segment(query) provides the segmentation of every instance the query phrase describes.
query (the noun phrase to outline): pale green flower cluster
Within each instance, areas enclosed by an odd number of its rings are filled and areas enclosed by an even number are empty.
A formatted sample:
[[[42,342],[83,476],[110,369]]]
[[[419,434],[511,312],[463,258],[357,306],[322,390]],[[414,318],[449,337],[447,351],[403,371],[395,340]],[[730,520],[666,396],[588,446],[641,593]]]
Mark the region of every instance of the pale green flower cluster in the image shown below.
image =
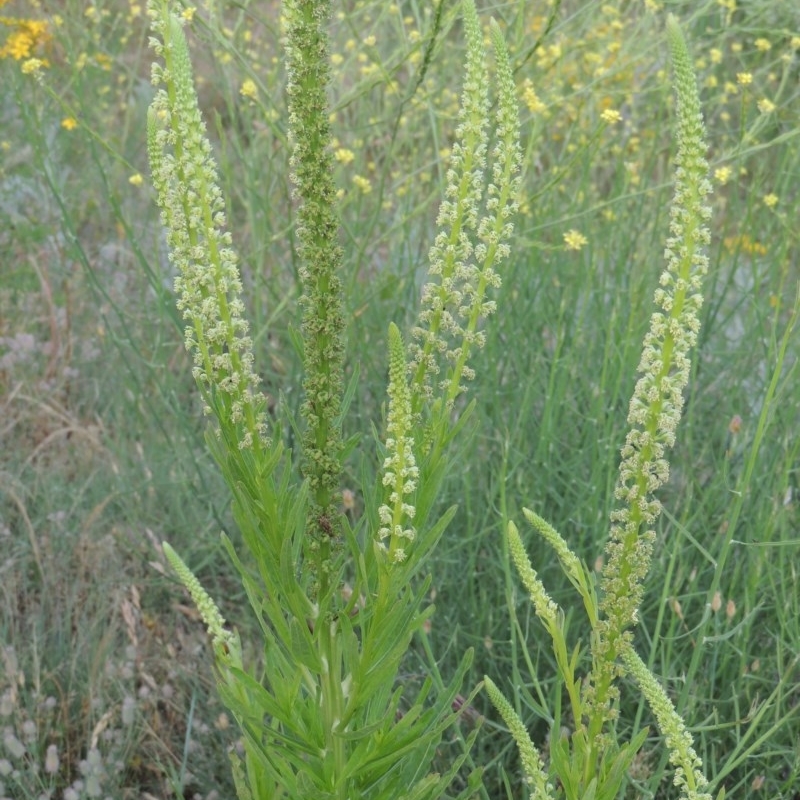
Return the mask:
[[[509,255],[508,241],[514,228],[510,220],[516,211],[521,155],[519,144],[519,122],[515,87],[505,44],[497,25],[491,27],[497,63],[498,87],[498,110],[494,122],[496,143],[492,151],[492,181],[486,189],[485,215],[479,219],[484,190],[484,177],[488,147],[489,98],[482,33],[476,12],[465,5],[465,31],[467,39],[467,62],[458,125],[446,177],[445,199],[441,203],[437,219],[439,231],[429,252],[429,275],[435,279],[423,287],[418,325],[412,330],[412,392],[429,399],[434,394],[430,379],[440,373],[440,359],[448,364],[446,375],[438,384],[448,407],[465,388],[461,381],[474,379],[474,371],[466,364],[472,348],[482,348],[486,335],[478,329],[479,321],[496,311],[496,302],[486,299],[487,289],[498,289],[502,282],[495,267]]]
[[[522,721],[496,685],[489,677],[485,677],[484,682],[490,699],[501,715],[519,749],[525,780],[529,787],[531,800],[549,800],[555,797],[554,786],[548,781],[543,762],[538,751],[532,742]]]
[[[624,672],[618,658],[632,643],[631,627],[637,623],[645,578],[649,571],[655,537],[655,523],[662,507],[653,494],[669,479],[669,466],[664,453],[674,444],[690,369],[689,350],[696,344],[702,298],[702,282],[709,265],[703,250],[710,240],[707,224],[711,211],[703,202],[711,189],[705,157],[705,132],[691,58],[677,22],[670,16],[667,27],[673,63],[677,121],[676,132],[677,145],[675,191],[670,211],[670,232],[665,253],[667,264],[654,298],[659,310],[652,315],[638,370],[640,375],[630,404],[628,419],[630,430],[624,445],[615,494],[618,505],[611,515],[611,528],[601,582],[600,618],[592,644],[593,668],[591,678],[584,688],[585,701],[592,709],[591,734],[600,740],[603,722],[616,719],[619,691],[614,681]]]
[[[203,588],[196,577],[168,543],[162,543],[164,553],[178,577],[189,592],[212,639],[212,643],[218,656],[233,666],[241,669],[242,665],[241,654],[241,647],[238,635],[225,629],[225,621],[214,601]]]
[[[611,537],[607,550],[609,558],[603,572],[603,608],[616,632],[636,623],[636,611],[642,598],[642,582],[648,571],[655,536],[654,523],[662,508],[653,493],[669,479],[669,467],[664,452],[673,445],[683,406],[683,391],[688,382],[690,368],[689,351],[696,344],[702,295],[701,288],[709,263],[702,249],[710,242],[706,224],[711,212],[703,200],[711,190],[705,153],[704,128],[691,60],[677,24],[668,25],[674,67],[677,104],[677,125],[676,190],[670,212],[670,233],[665,252],[667,264],[654,298],[661,310],[653,314],[638,369],[640,375],[631,401],[628,418],[630,430],[624,446],[615,496],[621,505],[612,513]]]
[[[266,438],[265,403],[257,388],[259,381],[253,370],[252,340],[248,337],[237,258],[225,229],[225,206],[193,84],[188,49],[179,20],[168,12],[165,2],[150,1],[148,8],[153,28],[163,40],[151,39],[151,44],[165,65],[153,64],[152,83],[165,87],[158,91],[148,112],[147,127],[148,153],[155,187],[170,250],[169,257],[179,272],[174,285],[179,297],[177,305],[186,320],[185,341],[194,358],[193,374],[204,397],[206,413],[211,413],[211,402],[218,402],[214,411],[239,429],[239,447],[250,447]]]
[[[533,603],[537,615],[543,622],[548,630],[554,629],[558,624],[559,608],[550,597],[541,581],[532,566],[524,547],[516,525],[510,521],[508,525],[508,540],[510,554],[522,581]]]
[[[415,529],[409,524],[415,515],[415,506],[408,500],[416,489],[419,473],[413,451],[411,393],[408,385],[404,345],[398,327],[392,323],[389,328],[388,340],[389,348],[389,384],[388,389],[389,403],[386,445],[388,456],[384,459],[382,485],[388,489],[388,502],[382,504],[378,510],[380,525],[378,532],[379,547],[386,550],[385,540],[389,538],[388,556],[390,563],[402,563],[407,557],[406,547],[415,540]]]
[[[627,669],[633,676],[653,711],[670,753],[670,761],[676,769],[674,779],[674,785],[680,787],[682,795],[687,800],[712,800],[712,795],[706,791],[708,784],[702,770],[702,761],[694,750],[692,736],[664,690],[632,647],[626,645],[621,655]]]

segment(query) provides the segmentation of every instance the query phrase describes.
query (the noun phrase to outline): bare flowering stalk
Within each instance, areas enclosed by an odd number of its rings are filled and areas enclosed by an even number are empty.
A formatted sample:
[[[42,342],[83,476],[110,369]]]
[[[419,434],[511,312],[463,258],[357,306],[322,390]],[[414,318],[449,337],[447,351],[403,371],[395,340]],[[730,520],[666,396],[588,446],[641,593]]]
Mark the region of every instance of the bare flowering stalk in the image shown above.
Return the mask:
[[[552,639],[560,675],[569,696],[576,730],[571,737],[550,742],[550,767],[569,797],[616,797],[627,768],[646,738],[646,729],[625,745],[616,741],[614,723],[618,714],[618,678],[630,673],[651,706],[676,769],[675,781],[686,800],[710,800],[701,762],[693,748],[691,735],[660,685],[634,650],[631,628],[636,624],[645,578],[649,571],[655,534],[654,526],[662,507],[654,494],[670,477],[666,451],[674,445],[690,368],[689,352],[697,341],[703,282],[709,264],[703,248],[710,242],[707,224],[711,212],[704,200],[710,191],[702,115],[690,57],[677,21],[671,15],[666,23],[673,64],[677,115],[675,193],[670,212],[670,232],[665,253],[667,264],[654,298],[658,309],[652,316],[638,369],[639,374],[627,417],[630,428],[622,453],[605,564],[597,597],[592,577],[556,531],[533,512],[525,510],[525,516],[555,552],[566,575],[582,598],[592,631],[590,650],[593,664],[585,680],[575,675],[579,652],[568,658],[562,619],[527,558],[513,522],[507,527],[510,553],[538,615]],[[518,742],[535,797],[547,797],[532,754],[536,751],[507,703],[487,680],[490,696]]]
[[[206,413],[214,413],[223,428],[233,427],[240,448],[261,448],[266,442],[265,399],[258,390],[259,381],[253,370],[252,342],[247,333],[237,257],[231,245],[231,234],[225,230],[225,207],[192,80],[188,49],[180,21],[167,12],[167,3],[151,0],[148,8],[154,32],[161,37],[150,42],[165,64],[153,64],[153,83],[160,87],[148,112],[147,129],[148,152],[153,180],[170,249],[169,258],[179,272],[174,284],[179,297],[177,305],[189,323],[185,330],[186,346],[194,355],[194,376],[204,399]]]

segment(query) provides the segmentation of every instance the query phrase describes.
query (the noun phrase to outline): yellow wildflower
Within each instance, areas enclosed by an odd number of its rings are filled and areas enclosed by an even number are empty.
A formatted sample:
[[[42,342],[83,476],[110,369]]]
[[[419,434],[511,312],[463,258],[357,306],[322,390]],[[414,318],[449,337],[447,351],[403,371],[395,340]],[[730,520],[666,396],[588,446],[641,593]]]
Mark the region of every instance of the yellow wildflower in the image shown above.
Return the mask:
[[[362,193],[367,194],[371,191],[372,187],[369,179],[359,175],[355,175],[353,178],[353,183],[360,189]]]
[[[726,166],[719,168],[715,170],[714,177],[717,182],[721,185],[725,185],[730,179],[732,175],[732,171],[730,167]]]
[[[355,159],[355,155],[351,150],[344,148],[340,148],[335,151],[334,156],[337,161],[345,165],[349,164]]]
[[[718,64],[722,62],[723,54],[721,50],[717,48],[711,48],[709,52],[709,57],[712,64]]]
[[[741,72],[737,74],[737,83],[742,86],[746,86],[751,84],[753,79],[752,73],[747,72]]]
[[[24,61],[21,66],[21,70],[23,74],[31,74],[40,78],[40,74],[43,67],[47,66],[47,62],[37,58],[31,58]]]
[[[138,187],[142,185],[143,181],[143,177],[139,172],[130,176],[128,180],[130,184]]]
[[[523,85],[523,100],[531,113],[542,113],[546,110],[547,106],[538,96],[530,79],[526,79]]]
[[[247,79],[241,84],[240,93],[243,97],[255,100],[257,96],[257,88],[255,82],[251,79]]]
[[[622,115],[618,110],[609,108],[603,111],[601,115],[602,120],[609,124],[613,124],[622,121]]]
[[[575,229],[571,229],[563,234],[563,237],[567,250],[580,251],[588,242],[587,238],[581,233]]]
[[[757,106],[759,110],[762,114],[766,114],[770,113],[774,111],[776,107],[773,102],[766,98],[762,98],[762,99],[758,101]]]
[[[771,44],[769,40],[762,37],[755,40],[754,44],[757,50],[763,52],[768,52],[771,48]]]
[[[21,60],[30,56],[35,43],[27,31],[20,30],[11,34],[0,51],[0,58],[6,58],[10,57],[16,60]]]
[[[765,205],[769,208],[773,208],[778,204],[779,200],[778,196],[773,193],[769,193],[762,198]]]
[[[78,122],[72,117],[65,117],[61,122],[61,126],[68,131],[72,130],[78,126]]]

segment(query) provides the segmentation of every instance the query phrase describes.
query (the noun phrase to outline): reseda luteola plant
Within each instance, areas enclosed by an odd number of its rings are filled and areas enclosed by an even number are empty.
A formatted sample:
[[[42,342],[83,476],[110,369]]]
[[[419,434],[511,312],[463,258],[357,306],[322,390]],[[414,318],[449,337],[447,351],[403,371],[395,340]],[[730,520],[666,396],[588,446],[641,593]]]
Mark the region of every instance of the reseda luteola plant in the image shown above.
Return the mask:
[[[650,705],[664,738],[681,795],[689,800],[712,800],[690,734],[663,688],[634,649],[632,633],[650,565],[655,536],[654,525],[662,507],[654,494],[668,479],[669,467],[664,452],[673,446],[690,369],[689,352],[697,340],[702,283],[708,264],[704,249],[710,239],[706,225],[711,213],[703,201],[711,189],[705,157],[704,127],[691,59],[677,21],[670,15],[667,26],[673,68],[677,118],[675,192],[670,213],[670,232],[665,253],[667,265],[655,295],[656,310],[644,341],[637,382],[628,413],[629,432],[623,448],[599,597],[590,573],[561,536],[543,519],[527,508],[523,514],[555,552],[566,575],[581,596],[592,629],[588,649],[592,664],[584,680],[576,674],[581,652],[567,650],[563,612],[554,604],[530,563],[516,526],[510,521],[507,531],[509,550],[537,614],[552,639],[560,677],[570,702],[572,736],[560,736],[561,722],[557,714],[550,743],[550,760],[547,768],[516,712],[491,679],[486,677],[487,690],[517,743],[532,798],[616,799],[627,770],[644,741],[646,730],[629,743],[619,744],[616,733],[620,679],[631,676]]]
[[[239,573],[264,641],[243,646],[237,633],[227,629],[221,612],[180,557],[165,542],[164,553],[193,598],[211,634],[219,693],[242,730],[244,757],[231,756],[238,798],[426,799],[443,796],[464,763],[477,727],[442,775],[430,767],[443,733],[467,705],[454,702],[472,658],[469,651],[449,683],[433,697],[428,679],[413,697],[398,681],[399,669],[412,637],[434,610],[425,602],[431,582],[423,568],[455,510],[433,519],[436,498],[448,469],[450,446],[473,406],[456,402],[472,375],[469,357],[484,341],[478,324],[495,309],[489,293],[501,283],[497,268],[506,257],[519,186],[520,151],[517,103],[507,50],[497,25],[491,24],[498,109],[491,115],[482,31],[472,0],[463,3],[467,52],[461,108],[421,309],[408,346],[394,322],[388,328],[389,387],[385,439],[377,443],[382,469],[362,483],[365,513],[354,527],[342,512],[338,498],[343,459],[357,443],[343,439],[342,428],[353,387],[343,388],[344,316],[326,93],[329,79],[326,26],[331,12],[327,0],[286,0],[282,13],[286,55],[289,139],[292,145],[291,168],[296,197],[303,314],[302,343],[305,400],[299,421],[279,403],[276,419],[267,421],[241,298],[242,286],[214,163],[197,103],[183,25],[166,0],[150,0],[157,93],[148,114],[148,153],[186,327],[186,344],[194,359],[194,375],[207,412],[216,422],[206,439],[233,495],[232,509],[248,555],[243,559],[225,536],[223,542]],[[281,422],[301,428],[302,453],[296,458],[284,448]],[[481,778],[474,769],[460,796],[471,796]],[[494,130],[490,179],[485,175],[490,129]]]

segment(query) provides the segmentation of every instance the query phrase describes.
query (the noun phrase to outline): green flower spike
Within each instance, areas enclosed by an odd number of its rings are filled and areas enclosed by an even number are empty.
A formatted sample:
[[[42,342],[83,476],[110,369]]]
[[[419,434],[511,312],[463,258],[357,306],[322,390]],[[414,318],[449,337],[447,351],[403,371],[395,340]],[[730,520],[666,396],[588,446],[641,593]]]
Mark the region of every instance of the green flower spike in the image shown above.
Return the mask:
[[[388,454],[384,462],[383,484],[388,490],[388,501],[380,506],[378,512],[381,525],[378,531],[379,546],[385,549],[382,541],[389,538],[388,558],[391,563],[401,563],[407,557],[406,548],[415,539],[415,530],[409,523],[414,517],[416,508],[406,500],[415,492],[419,474],[413,451],[411,395],[408,385],[404,346],[400,332],[395,324],[391,322],[388,335],[389,353],[389,403],[386,446]]]
[[[469,274],[473,248],[471,238],[478,225],[479,208],[483,191],[485,157],[488,146],[487,124],[489,119],[488,83],[485,79],[485,57],[479,21],[473,3],[466,1],[463,5],[465,31],[467,42],[466,69],[455,141],[452,147],[446,178],[445,198],[440,205],[436,223],[440,229],[429,252],[429,276],[435,279],[423,287],[418,324],[412,331],[412,389],[415,394],[415,411],[421,406],[423,397],[433,398],[431,378],[440,372],[439,358],[446,356],[451,362],[458,354],[450,348],[452,339],[463,339],[464,331],[458,320],[458,311],[465,299],[463,284]]]
[[[548,781],[540,754],[531,740],[523,723],[513,708],[491,679],[485,675],[484,683],[490,699],[502,717],[518,747],[525,776],[532,800],[550,800],[555,797],[554,788]]]
[[[652,709],[670,752],[670,761],[676,769],[674,784],[680,787],[682,796],[687,800],[712,800],[712,796],[706,790],[708,786],[706,779],[701,770],[702,762],[694,750],[692,737],[680,716],[664,690],[632,647],[625,646],[621,654],[624,664],[637,683]]]
[[[654,525],[662,507],[653,494],[670,477],[665,451],[673,445],[683,405],[683,391],[688,382],[690,367],[689,352],[697,340],[702,283],[709,264],[703,251],[710,238],[706,224],[712,213],[704,201],[710,190],[704,128],[691,58],[676,19],[670,15],[667,26],[673,65],[677,115],[675,192],[670,211],[670,232],[665,251],[667,265],[655,294],[655,303],[661,309],[652,315],[650,329],[645,338],[637,382],[630,405],[628,420],[630,431],[624,444],[615,495],[619,505],[611,514],[611,530],[601,584],[603,594],[600,605],[604,618],[599,621],[593,648],[594,670],[588,699],[596,706],[591,733],[598,736],[602,718],[611,719],[615,714],[611,706],[619,693],[611,683],[621,671],[616,659],[633,638],[629,628],[635,624],[643,592],[643,581],[649,570],[655,534]]]
[[[177,576],[189,592],[212,639],[212,643],[217,657],[233,667],[242,668],[241,646],[237,635],[225,629],[225,621],[217,606],[182,559],[178,555],[168,543],[163,541],[162,545],[164,553]]]
[[[338,239],[338,220],[335,214],[336,190],[333,179],[334,166],[330,148],[331,135],[328,115],[322,111],[328,106],[326,94],[330,80],[326,26],[330,16],[330,3],[326,0],[286,0],[282,19],[285,31],[289,131],[292,153],[290,160],[291,177],[298,202],[297,248],[303,292],[301,296],[305,395],[302,411],[306,424],[303,440],[303,471],[311,489],[312,506],[309,518],[317,571],[324,572],[329,566],[329,541],[338,535],[338,491],[342,466],[341,405],[343,389],[344,337],[345,322],[342,307],[342,288],[339,276],[342,254]]]
[[[486,337],[478,328],[479,321],[495,311],[495,303],[486,299],[487,289],[499,287],[501,280],[494,267],[509,255],[507,241],[513,228],[510,219],[516,210],[520,167],[519,122],[515,88],[506,47],[496,25],[492,26],[498,78],[498,109],[494,123],[497,142],[492,152],[492,181],[486,189],[485,216],[480,219],[488,144],[489,102],[482,32],[473,2],[465,0],[463,7],[467,47],[466,70],[457,129],[446,177],[445,199],[440,205],[437,223],[439,230],[429,254],[429,274],[433,279],[424,286],[418,323],[413,330],[411,381],[415,413],[422,407],[424,399],[433,397],[432,378],[440,373],[443,362],[447,364],[445,377],[437,383],[446,408],[450,408],[457,396],[465,390],[461,380],[471,380],[475,375],[467,363],[471,350],[483,346]]]
[[[549,631],[553,631],[559,624],[559,609],[555,602],[551,599],[544,586],[532,566],[515,524],[509,520],[507,533],[510,554],[522,581],[533,603],[537,615]]]
[[[168,11],[167,3],[153,0],[147,5],[153,28],[164,40],[151,39],[151,46],[164,60],[164,67],[153,64],[153,84],[164,86],[156,94],[147,117],[147,143],[153,181],[170,250],[170,260],[179,271],[174,285],[179,297],[177,305],[189,323],[184,334],[187,348],[194,354],[193,374],[204,399],[206,413],[214,413],[223,429],[233,426],[240,449],[268,446],[266,435],[265,399],[257,389],[259,381],[253,370],[252,340],[247,336],[248,325],[243,317],[242,286],[229,232],[225,230],[225,207],[193,84],[187,43],[179,20]]]

